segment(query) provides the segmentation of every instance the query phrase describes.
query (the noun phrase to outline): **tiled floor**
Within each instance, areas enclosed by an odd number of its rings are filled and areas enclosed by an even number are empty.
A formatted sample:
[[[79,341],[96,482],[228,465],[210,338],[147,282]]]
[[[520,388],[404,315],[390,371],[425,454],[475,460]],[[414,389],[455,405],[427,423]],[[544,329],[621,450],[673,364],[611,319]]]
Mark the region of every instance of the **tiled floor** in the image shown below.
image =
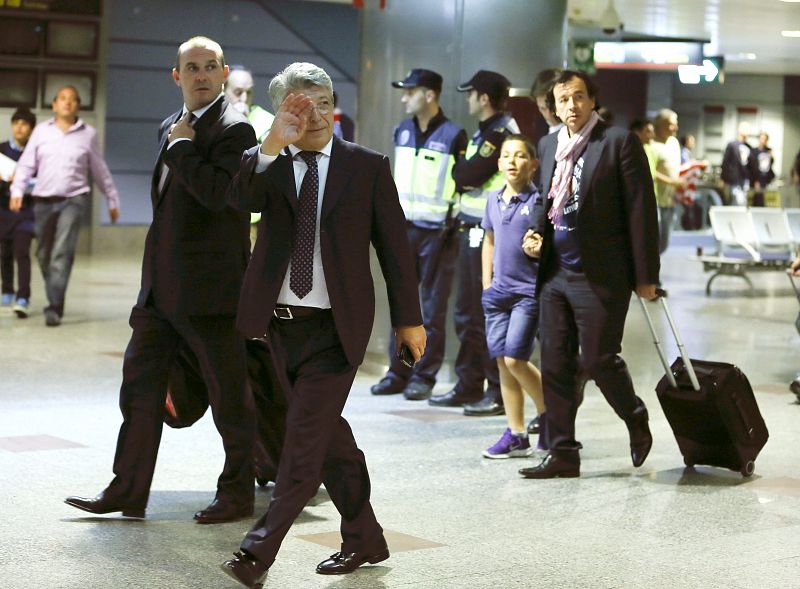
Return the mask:
[[[735,362],[749,375],[771,434],[751,480],[732,472],[703,467],[687,472],[653,390],[661,371],[638,307],[632,305],[623,348],[639,393],[649,405],[655,445],[642,469],[631,468],[625,429],[591,383],[578,417],[578,435],[584,446],[581,479],[533,481],[518,478],[517,468],[532,464],[536,458],[488,462],[479,455],[505,428],[503,417],[463,418],[457,410],[436,409],[398,397],[372,397],[367,389],[377,376],[361,372],[345,411],[371,468],[374,506],[394,552],[389,560],[339,579],[315,575],[314,566],[336,549],[338,516],[323,488],[302,514],[285,542],[266,586],[293,589],[417,588],[421,589],[574,588],[800,588],[800,407],[786,386],[800,366],[800,338],[792,325],[799,307],[786,277],[777,273],[754,275],[755,291],[751,294],[740,279],[719,278],[709,299],[704,294],[705,277],[697,263],[686,260],[694,248],[674,247],[665,255],[663,278],[671,293],[672,307],[692,356]],[[78,259],[63,326],[46,329],[40,312],[41,286],[36,275],[32,317],[24,321],[0,313],[0,494],[5,504],[0,523],[0,585],[1,589],[235,588],[217,567],[237,547],[250,521],[203,527],[193,523],[191,514],[211,500],[223,457],[219,440],[209,416],[188,430],[165,430],[146,521],[136,522],[113,517],[89,517],[61,503],[68,494],[95,494],[110,481],[113,452],[120,419],[117,401],[122,353],[130,334],[127,317],[138,287],[139,254],[126,259]],[[268,488],[257,493],[257,512],[267,508]],[[450,383],[438,383],[437,392],[446,392]]]

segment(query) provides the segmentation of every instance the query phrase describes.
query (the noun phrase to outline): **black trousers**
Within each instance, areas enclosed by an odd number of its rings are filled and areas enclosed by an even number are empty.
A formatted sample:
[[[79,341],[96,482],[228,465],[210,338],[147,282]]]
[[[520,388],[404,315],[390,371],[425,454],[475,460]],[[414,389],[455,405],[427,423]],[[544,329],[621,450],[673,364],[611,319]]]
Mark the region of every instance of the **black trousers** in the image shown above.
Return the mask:
[[[33,236],[30,231],[16,230],[11,238],[0,242],[0,273],[2,277],[2,294],[15,294],[14,283],[14,262],[17,266],[17,280],[16,299],[30,299],[31,295],[30,285],[31,281],[31,267],[30,248]]]
[[[288,402],[285,442],[279,465],[278,477],[267,512],[255,523],[240,546],[268,565],[274,561],[282,541],[294,521],[323,482],[341,517],[342,552],[374,551],[385,546],[382,529],[376,519],[370,503],[370,482],[364,455],[356,445],[351,429],[341,414],[354,379],[357,368],[347,363],[330,310],[325,310],[307,317],[290,320],[272,319],[269,330],[270,347],[277,372],[282,379]]]
[[[561,269],[542,287],[540,303],[541,356],[544,397],[547,412],[549,447],[553,450],[576,450],[578,446],[575,437],[575,420],[580,398],[576,389],[576,379],[579,369],[583,370],[598,386],[608,402],[621,419],[628,421],[644,410],[644,404],[635,394],[631,378],[625,363],[620,355],[625,321],[630,301],[630,294],[609,302],[600,301],[584,274]]]
[[[251,393],[246,384],[245,348],[244,338],[236,331],[233,316],[209,316],[182,318],[168,318],[149,305],[144,308],[134,307],[130,319],[133,333],[125,353],[120,400],[123,422],[119,434],[114,462],[114,478],[108,491],[124,498],[129,507],[146,507],[163,427],[164,407],[170,370],[180,345],[185,343],[197,360],[199,371],[205,383],[214,421],[223,441],[225,460],[217,485],[217,497],[240,504],[252,503],[254,498],[253,467],[254,408]]]
[[[487,381],[486,394],[502,401],[497,363],[489,357],[485,333],[485,317],[482,304],[482,274],[481,263],[482,241],[470,243],[469,227],[462,226],[458,233],[459,244],[457,282],[458,287],[454,310],[454,318],[455,328],[460,344],[455,363],[455,370],[457,377],[456,390],[467,395],[480,396],[484,389],[484,380]]]
[[[448,300],[450,295],[458,252],[458,240],[452,237],[446,238],[445,228],[429,229],[407,223],[406,228],[408,239],[415,258],[424,326],[426,331],[427,341],[425,353],[412,369],[401,363],[397,355],[396,342],[392,332],[389,339],[389,356],[390,366],[387,377],[405,382],[412,381],[421,381],[432,386],[436,384],[436,376],[443,362],[445,354],[445,340]]]

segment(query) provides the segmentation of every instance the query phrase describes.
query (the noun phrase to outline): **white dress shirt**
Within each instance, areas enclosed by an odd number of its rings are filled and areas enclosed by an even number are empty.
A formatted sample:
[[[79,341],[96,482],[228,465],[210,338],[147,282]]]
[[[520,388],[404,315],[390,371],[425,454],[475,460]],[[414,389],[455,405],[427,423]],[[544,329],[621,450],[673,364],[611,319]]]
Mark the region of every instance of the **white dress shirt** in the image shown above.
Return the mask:
[[[278,305],[287,305],[323,308],[327,309],[331,307],[327,286],[322,266],[320,235],[320,224],[323,200],[330,160],[333,139],[331,139],[316,157],[317,161],[319,182],[313,260],[313,281],[312,290],[301,299],[290,288],[291,260],[277,300]],[[293,167],[296,191],[295,195],[299,194],[303,178],[308,169],[307,165],[297,154],[302,150],[293,145],[289,145],[288,149],[293,159]],[[262,153],[259,148],[259,161],[256,167],[256,173],[262,172],[277,159],[277,156],[269,156]]]

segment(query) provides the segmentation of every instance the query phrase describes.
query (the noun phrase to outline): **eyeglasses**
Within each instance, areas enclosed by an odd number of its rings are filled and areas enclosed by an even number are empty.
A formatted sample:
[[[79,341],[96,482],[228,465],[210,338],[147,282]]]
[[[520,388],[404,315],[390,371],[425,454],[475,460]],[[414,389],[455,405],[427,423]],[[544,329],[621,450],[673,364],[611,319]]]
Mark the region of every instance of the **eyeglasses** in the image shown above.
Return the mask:
[[[321,104],[317,104],[313,107],[320,115],[324,116],[330,114],[333,110],[333,105],[327,102]]]

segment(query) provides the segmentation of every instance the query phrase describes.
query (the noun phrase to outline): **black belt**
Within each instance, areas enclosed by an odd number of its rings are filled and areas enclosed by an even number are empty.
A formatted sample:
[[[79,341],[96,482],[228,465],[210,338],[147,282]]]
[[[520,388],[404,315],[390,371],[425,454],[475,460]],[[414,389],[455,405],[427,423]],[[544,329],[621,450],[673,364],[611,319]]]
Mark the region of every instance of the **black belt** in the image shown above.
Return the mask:
[[[322,312],[330,311],[330,309],[311,307],[284,305],[277,305],[273,311],[273,315],[277,318],[283,320],[289,320],[313,316]]]
[[[41,197],[37,196],[33,196],[33,201],[41,203],[53,203],[51,204],[60,203],[66,201],[69,197],[59,196]]]

